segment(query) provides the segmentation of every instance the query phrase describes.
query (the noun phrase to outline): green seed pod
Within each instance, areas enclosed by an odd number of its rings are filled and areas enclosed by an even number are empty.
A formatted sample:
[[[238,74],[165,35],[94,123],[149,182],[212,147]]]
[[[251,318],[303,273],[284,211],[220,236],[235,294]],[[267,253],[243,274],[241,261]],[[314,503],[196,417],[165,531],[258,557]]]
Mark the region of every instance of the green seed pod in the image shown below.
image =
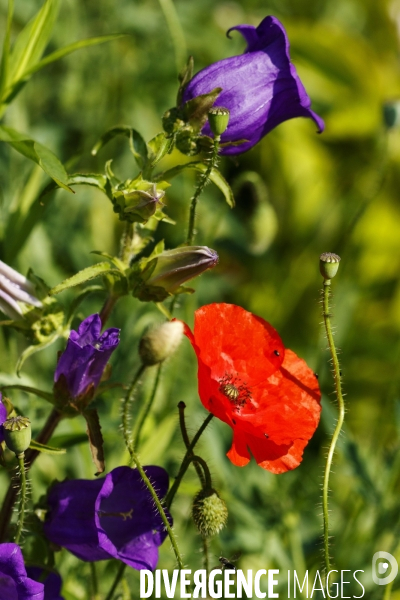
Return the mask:
[[[198,493],[194,499],[192,509],[192,516],[198,530],[203,537],[212,537],[221,531],[226,524],[228,516],[228,511],[225,503],[214,489],[213,488],[203,489]]]
[[[228,126],[229,120],[230,112],[227,108],[221,107],[212,107],[208,113],[208,119],[211,130],[214,134],[214,135],[219,136],[225,132]]]
[[[341,258],[337,255],[333,253],[324,253],[320,255],[320,270],[321,274],[325,280],[329,280],[333,278],[336,274],[338,270]]]
[[[15,453],[18,456],[26,451],[29,447],[31,440],[31,424],[28,418],[21,416],[8,418],[3,424],[4,439],[8,449]]]
[[[139,344],[139,352],[142,363],[146,366],[152,366],[162,362],[176,351],[182,339],[184,326],[181,321],[164,322],[159,326],[149,329],[142,337]]]

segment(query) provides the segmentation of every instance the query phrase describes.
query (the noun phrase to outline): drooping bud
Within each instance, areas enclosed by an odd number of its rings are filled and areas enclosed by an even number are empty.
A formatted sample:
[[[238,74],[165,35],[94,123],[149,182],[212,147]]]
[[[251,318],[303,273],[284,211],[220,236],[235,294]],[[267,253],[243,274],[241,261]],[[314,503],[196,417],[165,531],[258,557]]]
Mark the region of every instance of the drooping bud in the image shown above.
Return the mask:
[[[194,499],[192,509],[192,516],[198,530],[203,537],[212,537],[221,531],[226,524],[228,516],[228,511],[225,503],[213,488],[203,489],[198,493]]]
[[[27,306],[42,307],[42,303],[35,295],[35,287],[28,279],[0,260],[0,308],[10,319],[17,320],[23,318]]]
[[[21,416],[8,418],[3,424],[3,428],[4,440],[9,450],[15,453],[17,456],[25,452],[29,447],[31,440],[31,424],[28,418]]]
[[[167,292],[172,293],[182,284],[216,265],[218,261],[218,254],[213,250],[204,246],[186,246],[163,252],[156,257],[151,262],[155,261],[155,267],[146,283],[150,285],[164,288]]]
[[[219,136],[225,132],[228,126],[230,112],[227,108],[221,107],[212,107],[208,113],[208,120],[211,130],[215,134],[213,135]]]
[[[325,280],[329,280],[333,278],[336,274],[339,267],[339,263],[341,259],[337,254],[332,253],[324,253],[320,255],[320,270],[321,274]]]
[[[181,321],[170,321],[149,329],[142,337],[139,344],[139,352],[142,363],[146,366],[152,366],[162,362],[176,351],[181,341],[183,334],[184,326]]]

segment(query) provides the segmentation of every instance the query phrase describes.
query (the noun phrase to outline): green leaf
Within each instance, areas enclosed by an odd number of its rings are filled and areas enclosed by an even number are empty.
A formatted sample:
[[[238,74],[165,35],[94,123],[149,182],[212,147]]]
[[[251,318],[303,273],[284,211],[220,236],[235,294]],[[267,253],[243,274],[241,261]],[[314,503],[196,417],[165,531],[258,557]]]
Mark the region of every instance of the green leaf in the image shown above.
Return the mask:
[[[41,9],[25,27],[19,35],[13,48],[10,58],[10,66],[8,82],[8,87],[22,78],[24,73],[39,60],[44,51],[50,37],[58,11],[59,5],[59,0],[46,0]]]
[[[104,258],[107,258],[116,268],[122,272],[125,272],[126,268],[126,266],[123,261],[116,257],[108,253],[100,251],[91,251],[91,255],[92,254],[98,255]]]
[[[55,295],[65,290],[76,286],[98,277],[110,273],[119,274],[121,272],[111,267],[109,262],[101,262],[80,271],[71,277],[66,279],[49,291],[49,295]]]
[[[153,138],[149,141],[147,145],[149,150],[149,167],[152,168],[167,154],[169,153],[173,146],[173,138],[168,138],[163,132],[158,134]]]
[[[24,363],[27,359],[35,354],[40,351],[48,347],[56,341],[61,335],[61,331],[56,331],[53,335],[49,336],[45,341],[41,343],[28,346],[22,353],[18,360],[16,367],[16,372],[19,377],[22,368]]]
[[[105,176],[100,174],[94,174],[92,173],[84,174],[77,173],[68,176],[68,185],[87,185],[98,188],[105,193],[105,188],[107,180]]]
[[[213,105],[222,90],[222,88],[217,87],[209,93],[200,95],[186,102],[183,107],[183,111],[185,118],[193,128],[195,132],[199,132],[207,120],[209,110]]]
[[[146,143],[140,133],[134,129],[128,126],[117,126],[104,133],[91,151],[92,155],[96,155],[101,148],[115,137],[121,134],[129,138],[131,150],[140,168],[143,168],[148,159],[148,149]]]
[[[51,438],[52,445],[57,448],[69,448],[87,442],[87,433],[73,433],[71,434],[62,434],[55,436]]]
[[[72,191],[68,184],[68,176],[63,165],[59,160],[48,148],[25,135],[20,133],[12,128],[0,125],[0,141],[8,143],[16,150],[39,165],[58,185],[68,191]]]
[[[2,97],[2,93],[5,86],[8,78],[9,64],[10,44],[10,40],[14,5],[14,0],[8,0],[8,9],[6,30],[4,38],[2,56],[0,66],[0,97]]]
[[[165,179],[169,180],[178,175],[187,169],[194,169],[203,174],[207,169],[207,166],[201,162],[195,161],[173,167],[173,168],[158,174],[154,179],[157,181]],[[233,193],[231,187],[223,176],[215,167],[211,172],[210,179],[220,190],[223,194],[228,205],[232,208],[235,206],[235,202]]]
[[[101,427],[98,414],[95,409],[88,409],[82,412],[87,424],[87,431],[92,458],[92,459],[98,471],[94,474],[97,476],[105,471],[105,464],[103,448],[103,439],[101,431]]]
[[[54,454],[58,455],[66,453],[66,449],[62,448],[57,448],[39,443],[34,440],[31,440],[31,442],[29,446],[30,449],[40,452],[48,454]]]
[[[105,43],[123,37],[128,34],[113,34],[81,40],[68,45],[48,55],[24,72],[22,76],[24,78],[40,70],[44,67],[80,49]]]
[[[177,106],[180,106],[182,103],[183,93],[185,88],[193,76],[194,65],[194,61],[193,56],[190,56],[186,65],[181,71],[178,76],[180,84],[177,97]]]
[[[12,384],[10,385],[2,386],[1,389],[3,391],[9,389],[16,389],[24,391],[28,393],[36,395],[36,396],[46,400],[54,405],[54,398],[52,393],[46,392],[33,387],[19,384]]]

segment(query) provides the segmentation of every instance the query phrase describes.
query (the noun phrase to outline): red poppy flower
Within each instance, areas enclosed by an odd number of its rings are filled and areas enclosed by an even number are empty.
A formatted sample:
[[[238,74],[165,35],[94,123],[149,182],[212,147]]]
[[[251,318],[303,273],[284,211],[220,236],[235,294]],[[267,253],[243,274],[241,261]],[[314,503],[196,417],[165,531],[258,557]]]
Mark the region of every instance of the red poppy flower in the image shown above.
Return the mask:
[[[238,306],[227,304],[209,304],[195,311],[194,335],[186,325],[185,332],[196,352],[198,363],[199,397],[205,408],[234,429],[232,446],[227,455],[233,464],[244,467],[250,460],[249,449],[260,466],[274,473],[282,473],[297,467],[301,462],[304,448],[313,434],[318,424],[320,415],[320,392],[316,376],[303,360],[290,350],[285,348],[277,332],[269,323]]]

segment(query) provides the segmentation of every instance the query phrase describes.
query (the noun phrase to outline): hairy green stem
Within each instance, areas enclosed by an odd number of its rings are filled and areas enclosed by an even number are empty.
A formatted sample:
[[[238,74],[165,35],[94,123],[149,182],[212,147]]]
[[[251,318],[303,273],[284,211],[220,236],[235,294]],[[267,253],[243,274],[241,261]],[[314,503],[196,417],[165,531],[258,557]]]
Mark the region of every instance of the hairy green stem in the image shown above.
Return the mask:
[[[212,153],[207,162],[207,168],[200,176],[194,193],[191,199],[187,240],[187,245],[192,245],[195,233],[195,228],[196,210],[198,199],[209,181],[209,179],[213,169],[217,164],[221,136],[215,136],[213,142]]]
[[[129,408],[132,401],[135,388],[139,380],[146,368],[146,366],[142,364],[135,375],[127,392],[123,401],[122,414],[122,425],[124,441],[129,453],[132,457],[134,451],[132,437],[129,425]]]
[[[20,485],[20,500],[18,514],[18,518],[17,529],[14,542],[18,544],[20,540],[23,529],[25,513],[26,504],[27,500],[27,480],[25,466],[25,455],[23,451],[21,454],[17,455],[18,465],[19,465]]]
[[[151,394],[146,402],[143,407],[134,426],[132,433],[132,440],[133,450],[136,451],[139,445],[141,432],[144,424],[151,409],[154,402],[160,380],[162,368],[163,364],[161,362],[158,366],[156,375],[154,383]]]
[[[189,449],[190,445],[190,440],[187,432],[184,412],[186,407],[185,403],[181,401],[178,405],[179,411],[179,419],[181,432],[183,440],[185,444],[186,449]],[[205,481],[203,473],[200,466],[199,466],[198,462],[194,461],[194,465],[202,487],[205,485]]]
[[[199,439],[202,434],[212,419],[214,415],[210,413],[204,421],[198,431],[193,438],[187,450],[183,460],[179,471],[174,483],[171,487],[165,499],[165,501],[167,508],[171,507],[174,497],[179,488],[181,482],[186,471],[190,464],[193,450]]]
[[[156,492],[139,461],[138,457],[132,449],[131,454],[134,463],[142,479],[149,491],[151,495],[159,513],[164,524],[166,530],[170,539],[171,544],[174,551],[177,562],[179,569],[184,569],[184,564],[178,548],[176,538],[174,533],[168,520],[164,509],[159,498],[158,497]]]
[[[116,576],[112,585],[107,595],[105,600],[112,600],[115,592],[122,578],[124,573],[127,566],[125,563],[121,563],[117,572]]]
[[[209,561],[208,542],[208,538],[204,537],[202,537],[203,547],[203,567],[206,571],[206,579],[208,579],[209,571]]]
[[[6,541],[7,531],[12,515],[17,496],[18,489],[14,487],[13,482],[10,482],[8,490],[3,502],[0,514],[0,542]],[[53,409],[48,418],[42,430],[36,440],[39,444],[47,444],[56,428],[62,419],[62,415],[58,410]],[[30,449],[25,453],[26,465],[25,469],[29,469],[40,453],[35,450]]]
[[[331,467],[336,445],[343,423],[345,410],[341,384],[341,378],[340,367],[336,349],[334,342],[331,321],[331,317],[329,305],[329,301],[331,280],[324,280],[323,299],[323,315],[327,339],[332,359],[335,387],[335,391],[339,409],[338,419],[329,448],[326,462],[323,485],[323,508],[324,530],[324,554],[326,574],[331,570],[331,566],[329,552],[329,515],[328,504],[329,482]]]

